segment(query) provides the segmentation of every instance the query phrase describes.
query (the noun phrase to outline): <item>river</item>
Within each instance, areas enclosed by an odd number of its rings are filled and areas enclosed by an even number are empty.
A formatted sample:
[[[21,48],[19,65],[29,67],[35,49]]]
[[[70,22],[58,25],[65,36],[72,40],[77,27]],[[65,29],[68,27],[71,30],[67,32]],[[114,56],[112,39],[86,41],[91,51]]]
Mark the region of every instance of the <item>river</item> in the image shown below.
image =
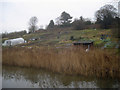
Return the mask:
[[[67,75],[61,74],[63,75],[55,73],[41,69],[27,68],[16,67],[10,66],[3,66],[2,69],[2,88],[120,88],[120,82],[116,79],[104,78],[104,79],[93,77],[89,77],[79,76],[81,75],[77,76],[73,76]]]

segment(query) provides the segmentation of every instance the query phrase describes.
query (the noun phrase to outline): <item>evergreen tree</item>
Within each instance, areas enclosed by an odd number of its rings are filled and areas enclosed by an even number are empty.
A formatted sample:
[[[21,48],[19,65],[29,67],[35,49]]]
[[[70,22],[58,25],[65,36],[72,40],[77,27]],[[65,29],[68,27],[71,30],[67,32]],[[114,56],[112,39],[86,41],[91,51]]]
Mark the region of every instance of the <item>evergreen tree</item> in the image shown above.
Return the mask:
[[[69,25],[71,21],[72,17],[69,15],[71,14],[69,14],[64,11],[64,13],[63,11],[60,17],[60,20],[63,26],[64,25]]]
[[[55,21],[51,20],[47,28],[48,29],[53,29],[54,27],[54,22]]]

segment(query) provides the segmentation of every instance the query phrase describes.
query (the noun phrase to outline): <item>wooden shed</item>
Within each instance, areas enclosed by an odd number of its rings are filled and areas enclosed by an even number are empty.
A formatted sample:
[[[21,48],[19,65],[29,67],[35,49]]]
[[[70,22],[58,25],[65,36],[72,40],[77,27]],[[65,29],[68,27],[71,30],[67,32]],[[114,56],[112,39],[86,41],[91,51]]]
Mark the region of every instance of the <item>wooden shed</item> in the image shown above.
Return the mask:
[[[93,41],[77,41],[79,42],[75,42],[74,41],[73,46],[80,46],[85,47],[89,47],[93,46]]]

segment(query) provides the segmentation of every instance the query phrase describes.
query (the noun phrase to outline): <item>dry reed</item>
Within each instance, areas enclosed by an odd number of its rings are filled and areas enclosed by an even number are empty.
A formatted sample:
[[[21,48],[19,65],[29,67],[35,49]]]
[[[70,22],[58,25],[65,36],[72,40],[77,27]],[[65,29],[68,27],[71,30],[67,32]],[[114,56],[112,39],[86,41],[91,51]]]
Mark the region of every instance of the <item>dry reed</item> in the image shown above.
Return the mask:
[[[13,47],[15,48],[10,47],[12,48],[4,48],[2,54],[3,52],[2,59],[3,61],[1,62],[5,65],[11,65],[25,67],[43,68],[50,70],[54,72],[63,73],[73,75],[71,74],[79,75],[92,76],[105,77],[109,77],[120,78],[120,60],[119,56],[105,50],[97,49],[90,50],[89,52],[84,52],[86,51],[82,48],[76,48],[60,49],[50,48],[52,49],[44,48],[23,48],[21,47],[17,48]]]

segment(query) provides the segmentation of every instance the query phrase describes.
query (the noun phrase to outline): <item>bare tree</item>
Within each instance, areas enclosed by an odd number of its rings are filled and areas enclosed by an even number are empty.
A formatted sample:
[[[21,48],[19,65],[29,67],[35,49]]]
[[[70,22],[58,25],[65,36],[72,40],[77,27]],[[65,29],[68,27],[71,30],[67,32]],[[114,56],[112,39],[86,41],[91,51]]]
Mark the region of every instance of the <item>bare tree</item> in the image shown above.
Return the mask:
[[[29,23],[29,32],[31,33],[35,32],[36,28],[37,30],[37,25],[36,25],[38,21],[38,20],[36,16],[32,17],[31,16]]]

